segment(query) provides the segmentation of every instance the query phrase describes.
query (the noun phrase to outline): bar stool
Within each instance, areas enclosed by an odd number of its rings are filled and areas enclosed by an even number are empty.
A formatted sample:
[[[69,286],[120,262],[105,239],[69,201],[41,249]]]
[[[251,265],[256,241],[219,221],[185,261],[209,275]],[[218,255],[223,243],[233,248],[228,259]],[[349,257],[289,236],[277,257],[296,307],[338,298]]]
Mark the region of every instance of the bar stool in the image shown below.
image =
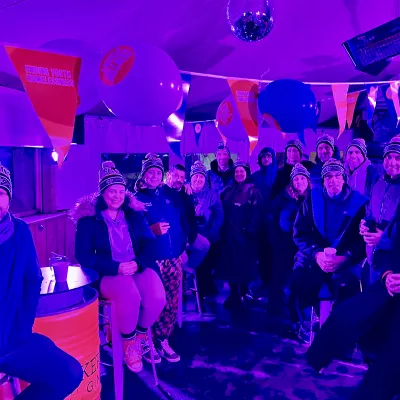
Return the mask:
[[[10,400],[14,398],[19,394],[21,393],[21,391],[19,379],[13,377],[3,373],[0,373],[0,399],[3,400]]]
[[[124,376],[124,363],[123,344],[119,329],[117,322],[116,306],[115,302],[105,299],[100,299],[100,305],[103,309],[104,315],[99,314],[109,322],[107,324],[111,330],[112,344],[112,352],[114,376],[115,400],[123,400]],[[147,332],[147,336],[150,346],[151,362],[156,387],[159,382],[154,360],[154,348],[152,345],[152,338],[151,329],[149,328]]]

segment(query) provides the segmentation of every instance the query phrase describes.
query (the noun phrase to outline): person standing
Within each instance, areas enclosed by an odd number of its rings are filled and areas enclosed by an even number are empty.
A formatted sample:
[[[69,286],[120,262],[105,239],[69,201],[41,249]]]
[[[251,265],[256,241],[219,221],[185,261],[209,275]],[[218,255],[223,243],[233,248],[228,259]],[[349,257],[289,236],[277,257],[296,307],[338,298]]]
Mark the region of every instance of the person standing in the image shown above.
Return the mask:
[[[233,162],[229,148],[222,142],[220,142],[215,153],[216,159],[211,162],[210,169],[207,173],[207,177],[208,183],[211,189],[219,193],[227,186],[233,182],[233,169],[232,171]]]

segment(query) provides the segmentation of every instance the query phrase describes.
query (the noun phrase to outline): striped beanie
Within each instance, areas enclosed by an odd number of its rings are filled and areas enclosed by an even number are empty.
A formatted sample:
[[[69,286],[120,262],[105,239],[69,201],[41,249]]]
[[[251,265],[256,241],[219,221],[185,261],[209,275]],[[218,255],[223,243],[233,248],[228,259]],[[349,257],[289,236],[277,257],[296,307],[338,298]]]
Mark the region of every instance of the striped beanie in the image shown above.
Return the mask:
[[[12,183],[11,178],[10,171],[6,168],[0,163],[0,188],[4,189],[7,193],[11,201],[12,195]]]
[[[290,179],[291,181],[298,175],[303,175],[308,178],[310,178],[310,174],[308,170],[300,163],[296,163],[298,164],[295,164],[292,170],[290,175]]]
[[[223,142],[220,142],[217,147],[215,154],[219,151],[222,150],[228,151],[227,152],[230,158],[231,155],[230,150]]]
[[[157,154],[153,153],[148,153],[145,157],[145,158],[142,162],[141,178],[145,174],[148,169],[153,168],[159,168],[164,174],[164,167],[161,159]]]
[[[202,174],[205,178],[207,173],[206,168],[204,165],[201,161],[196,161],[192,166],[190,172],[190,178],[195,175],[198,174]]]
[[[99,190],[102,194],[109,186],[116,185],[122,185],[126,187],[126,182],[120,172],[116,169],[115,164],[111,161],[107,161],[102,164],[102,167],[99,172]]]
[[[335,172],[339,172],[343,175],[345,176],[345,169],[342,163],[338,160],[332,158],[324,163],[321,174],[321,175],[323,179],[328,173]]]
[[[392,138],[389,143],[384,149],[384,153],[383,157],[385,158],[387,154],[392,152],[396,153],[400,155],[400,136],[398,135]]]
[[[334,138],[331,136],[327,134],[324,134],[318,138],[316,142],[316,147],[318,150],[319,145],[323,143],[325,143],[329,145],[332,149],[334,152],[335,150],[335,145]]]
[[[356,147],[360,150],[366,160],[367,156],[367,149],[365,140],[361,138],[355,138],[357,139],[353,139],[348,145],[346,149],[346,155],[350,147]]]
[[[303,146],[301,142],[297,140],[290,140],[286,143],[285,148],[285,153],[286,153],[288,148],[290,147],[294,147],[299,151],[302,156],[303,152]]]

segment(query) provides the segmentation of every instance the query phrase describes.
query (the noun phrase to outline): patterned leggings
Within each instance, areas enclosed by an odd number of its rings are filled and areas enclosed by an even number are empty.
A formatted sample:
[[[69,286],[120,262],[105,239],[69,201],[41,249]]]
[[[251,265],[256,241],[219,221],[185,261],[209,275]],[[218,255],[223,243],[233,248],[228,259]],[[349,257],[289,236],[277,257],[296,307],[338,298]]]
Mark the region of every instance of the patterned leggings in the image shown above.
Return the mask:
[[[163,283],[166,294],[166,304],[158,320],[153,324],[153,335],[156,339],[163,340],[169,338],[173,331],[177,316],[178,310],[179,293],[182,276],[182,258],[180,256],[176,258],[156,261],[160,269],[161,279]]]

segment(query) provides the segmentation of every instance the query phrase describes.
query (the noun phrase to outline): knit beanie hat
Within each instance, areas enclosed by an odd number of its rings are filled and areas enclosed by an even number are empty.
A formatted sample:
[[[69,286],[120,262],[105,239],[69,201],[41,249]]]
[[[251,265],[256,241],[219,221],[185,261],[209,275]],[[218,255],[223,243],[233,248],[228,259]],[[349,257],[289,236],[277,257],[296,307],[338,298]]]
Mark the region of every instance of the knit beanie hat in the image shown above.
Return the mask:
[[[215,154],[219,151],[222,150],[228,151],[227,152],[230,158],[231,155],[230,150],[223,142],[220,142],[217,147]]]
[[[360,150],[366,160],[367,156],[367,149],[365,140],[361,138],[355,138],[357,139],[353,139],[348,145],[346,149],[346,155],[350,147],[356,147]]]
[[[245,161],[240,159],[236,159],[238,160],[233,164],[233,170],[234,170],[239,167],[243,167],[245,169],[247,176],[247,178],[249,178],[251,174],[249,163],[248,163]]]
[[[192,165],[190,173],[190,178],[195,175],[198,174],[202,174],[205,178],[207,173],[206,168],[202,162],[201,161],[197,161]]]
[[[384,149],[384,155],[383,157],[385,158],[387,154],[392,152],[396,153],[400,155],[400,137],[398,134],[391,139],[389,143]]]
[[[310,178],[310,174],[308,170],[300,163],[296,163],[298,164],[295,164],[292,170],[290,175],[290,179],[291,181],[298,175],[303,175],[308,178]]]
[[[290,140],[286,143],[285,148],[285,153],[286,153],[289,147],[294,147],[299,151],[302,156],[303,152],[303,146],[301,142],[297,140]]]
[[[99,189],[100,193],[104,192],[107,187],[114,185],[122,185],[126,187],[126,182],[120,172],[116,169],[115,164],[111,161],[105,161],[102,165],[102,167],[99,172]]]
[[[12,195],[12,183],[11,178],[10,171],[6,168],[0,163],[0,188],[5,190],[7,193],[11,201]]]
[[[145,157],[145,158],[142,162],[141,178],[142,177],[143,177],[147,170],[151,168],[159,168],[164,174],[164,167],[161,159],[157,154],[153,153],[148,153]]]
[[[327,134],[324,134],[318,138],[316,142],[316,149],[318,149],[319,145],[323,143],[325,143],[329,145],[332,149],[334,152],[335,150],[335,145],[334,138],[331,136]]]
[[[322,168],[321,177],[324,178],[328,173],[335,172],[340,172],[344,177],[345,175],[345,169],[342,163],[338,160],[332,158],[332,159],[329,160],[325,162]]]

